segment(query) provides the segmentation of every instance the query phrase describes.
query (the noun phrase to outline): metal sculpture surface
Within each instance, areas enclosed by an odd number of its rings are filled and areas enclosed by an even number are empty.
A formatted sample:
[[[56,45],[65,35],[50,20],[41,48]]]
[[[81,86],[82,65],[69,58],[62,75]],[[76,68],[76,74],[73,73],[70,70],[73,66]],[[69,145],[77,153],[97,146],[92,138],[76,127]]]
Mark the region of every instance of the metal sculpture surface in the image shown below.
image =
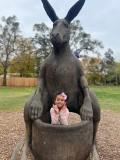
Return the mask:
[[[79,139],[76,135],[76,139],[72,134],[72,130],[67,129],[67,133],[71,132],[71,140],[77,140],[78,138],[78,143],[83,144],[81,155],[75,152],[76,155],[73,156],[72,159],[73,160],[86,160],[91,148],[92,150],[92,160],[99,160],[96,149],[95,144],[96,134],[98,126],[100,119],[100,111],[98,103],[95,96],[89,89],[88,84],[86,79],[81,65],[79,60],[73,55],[69,45],[70,35],[70,23],[77,15],[81,9],[85,1],[86,0],[80,0],[75,3],[72,8],[68,11],[67,16],[63,19],[59,19],[54,10],[50,4],[47,0],[41,0],[43,4],[45,10],[47,14],[53,23],[53,28],[51,32],[51,41],[53,45],[53,49],[52,53],[48,56],[44,62],[41,67],[39,79],[39,85],[37,89],[26,104],[24,111],[24,116],[26,127],[26,143],[28,144],[36,158],[36,160],[54,160],[51,157],[41,158],[42,156],[38,154],[40,145],[36,142],[40,141],[41,137],[39,137],[40,133],[47,124],[43,122],[50,123],[50,107],[52,106],[54,97],[59,93],[63,92],[67,94],[68,98],[67,101],[67,105],[70,112],[74,112],[79,114],[83,122],[88,120],[85,131],[80,131],[81,134],[78,136],[84,137],[88,133],[91,135],[87,136],[85,137],[87,138]],[[57,160],[61,159],[62,160],[66,160],[66,156],[64,154],[63,157],[56,157]],[[51,145],[48,143],[47,149],[49,150],[52,144],[53,138],[51,135]],[[53,132],[54,132],[55,127],[54,127],[48,123],[48,128],[52,128]],[[64,134],[65,129],[66,130],[64,126],[62,130]],[[89,149],[83,146],[87,146],[89,143]],[[79,145],[78,146],[77,150],[81,149]],[[67,156],[67,159],[71,160],[71,158]],[[42,125],[42,129],[38,128]],[[93,132],[92,129],[92,122],[93,124]],[[90,143],[92,143],[92,149]],[[56,156],[60,154],[56,153]],[[50,131],[50,136],[52,133]],[[56,134],[58,133],[58,129]],[[45,153],[47,154],[47,150]],[[81,127],[82,130],[82,124]],[[22,156],[25,157],[25,155]]]

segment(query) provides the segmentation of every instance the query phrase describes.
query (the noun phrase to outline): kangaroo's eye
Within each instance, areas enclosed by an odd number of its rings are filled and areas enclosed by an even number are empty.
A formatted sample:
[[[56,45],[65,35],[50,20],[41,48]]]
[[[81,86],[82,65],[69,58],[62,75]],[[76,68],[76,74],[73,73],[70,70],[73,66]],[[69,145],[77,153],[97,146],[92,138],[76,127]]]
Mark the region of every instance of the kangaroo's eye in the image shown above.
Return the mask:
[[[69,26],[67,23],[64,23],[64,25],[67,29]]]
[[[53,22],[53,27],[57,26],[57,22],[55,22],[54,24]]]

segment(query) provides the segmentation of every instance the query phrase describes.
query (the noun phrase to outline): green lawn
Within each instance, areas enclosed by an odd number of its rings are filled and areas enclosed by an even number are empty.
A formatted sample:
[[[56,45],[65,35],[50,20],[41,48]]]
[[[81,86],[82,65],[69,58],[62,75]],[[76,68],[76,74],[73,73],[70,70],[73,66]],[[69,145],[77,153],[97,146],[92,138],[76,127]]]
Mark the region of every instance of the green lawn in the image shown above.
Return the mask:
[[[23,107],[25,102],[29,96],[30,95],[34,92],[35,88],[18,88],[0,87],[0,111],[20,111]],[[100,103],[102,109],[107,110],[111,110],[113,111],[120,112],[120,87],[98,87],[94,86],[90,88],[96,93],[96,94]]]
[[[18,111],[22,109],[23,108],[26,101],[29,96],[30,95],[34,92],[35,88],[20,88],[4,87],[0,87],[0,111]]]
[[[120,112],[120,86],[115,86],[117,87],[113,86],[105,87],[106,86],[99,87],[93,86],[95,87],[91,87],[91,88],[96,94],[98,98],[101,108],[105,110],[111,110],[116,112]]]

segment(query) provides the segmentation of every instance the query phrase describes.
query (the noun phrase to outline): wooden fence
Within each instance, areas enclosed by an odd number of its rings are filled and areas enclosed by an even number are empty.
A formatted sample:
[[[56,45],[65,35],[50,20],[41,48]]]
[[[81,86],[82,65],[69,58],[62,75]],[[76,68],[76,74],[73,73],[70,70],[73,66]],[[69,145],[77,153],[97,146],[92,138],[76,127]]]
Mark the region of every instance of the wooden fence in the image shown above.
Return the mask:
[[[12,87],[12,86],[17,87],[33,87],[37,85],[38,81],[38,79],[36,78],[28,78],[14,77],[9,77],[11,78],[7,78],[7,86]],[[3,80],[3,78],[0,78],[0,86],[2,86]]]

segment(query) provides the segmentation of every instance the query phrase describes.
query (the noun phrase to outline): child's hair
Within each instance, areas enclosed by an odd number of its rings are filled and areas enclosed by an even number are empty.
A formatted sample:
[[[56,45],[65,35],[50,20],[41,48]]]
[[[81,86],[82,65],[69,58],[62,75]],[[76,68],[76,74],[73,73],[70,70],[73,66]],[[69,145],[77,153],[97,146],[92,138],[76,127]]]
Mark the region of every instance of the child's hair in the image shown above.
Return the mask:
[[[63,92],[60,94],[59,95],[63,96],[65,101],[67,100],[67,95]]]
[[[59,95],[63,96],[65,101],[67,100],[67,96],[64,92],[61,92],[57,93],[54,99],[55,102],[57,96]]]

